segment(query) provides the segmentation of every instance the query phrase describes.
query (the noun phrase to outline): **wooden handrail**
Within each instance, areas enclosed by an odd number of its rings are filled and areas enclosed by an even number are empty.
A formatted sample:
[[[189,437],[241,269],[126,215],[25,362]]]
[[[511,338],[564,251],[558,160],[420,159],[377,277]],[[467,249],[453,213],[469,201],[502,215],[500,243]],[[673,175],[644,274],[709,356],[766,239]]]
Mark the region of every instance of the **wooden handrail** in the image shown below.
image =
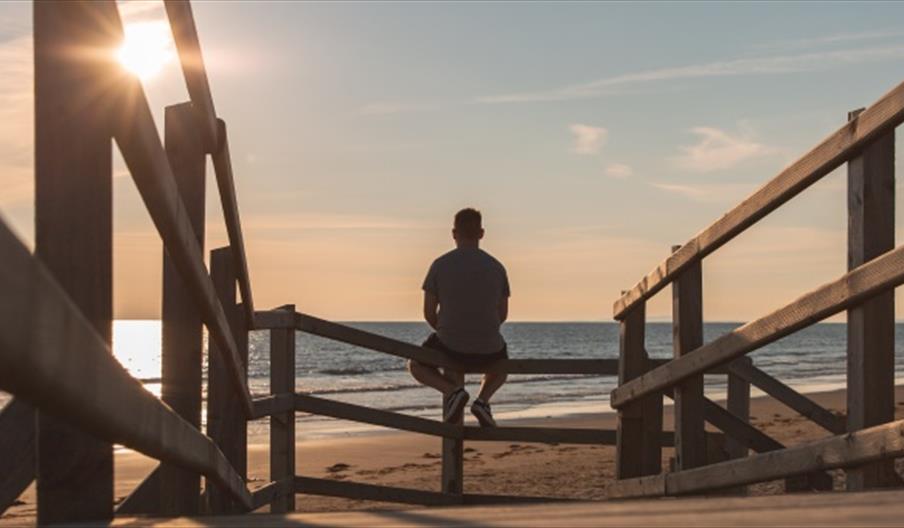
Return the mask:
[[[217,123],[221,145],[218,151],[212,155],[212,159],[226,227],[238,279],[238,283],[247,324],[249,329],[254,329],[254,309],[252,292],[239,210],[230,155],[226,125],[224,121],[218,119]]]
[[[155,458],[203,473],[247,507],[251,507],[251,499],[244,482],[213,443],[149,392],[115,360],[109,348],[39,260],[0,222],[0,290],[4,291],[0,299],[0,387],[46,411],[108,441],[120,443]]]
[[[197,114],[199,129],[202,135],[205,147],[209,153],[219,152],[222,139],[218,134],[217,118],[205,68],[191,6],[189,0],[164,0],[164,4],[179,57],[189,95]]]
[[[677,358],[642,375],[614,389],[611,394],[611,405],[617,409],[648,394],[663,391],[692,376],[703,373],[828,317],[856,305],[877,294],[904,283],[904,244],[896,249],[862,265],[839,278],[812,291],[774,312],[724,335],[684,356]]]
[[[193,297],[212,338],[227,354],[226,364],[236,389],[242,398],[245,415],[250,418],[253,411],[251,399],[243,373],[237,347],[223,308],[218,299],[205,265],[199,245],[175,183],[172,171],[152,117],[143,88],[136,78],[125,77],[122,81],[123,94],[118,102],[120,110],[114,126],[114,137],[167,251]]]
[[[472,373],[495,372],[513,374],[564,374],[614,376],[618,376],[618,359],[511,359],[498,361],[483,367],[465,367],[451,360],[442,352],[376,334],[338,323],[331,322],[301,313],[293,313],[283,310],[255,311],[254,318],[254,329],[265,329],[293,328],[308,333],[329,339],[408,359],[419,361],[432,366],[454,368],[462,372]],[[725,374],[727,370],[721,367],[716,367],[708,374]],[[652,365],[657,366],[665,364],[668,360],[662,359],[652,359]]]
[[[904,122],[904,83],[898,85],[855,118],[844,125],[730,211],[682,246],[616,301],[613,310],[615,319],[621,319],[630,308],[654,295],[669,283],[690,264],[705,257],[842,164],[880,134]]]
[[[747,381],[775,399],[789,407],[831,433],[838,434],[845,432],[845,424],[843,420],[804,395],[799,393],[772,376],[751,364],[736,362],[729,366],[730,372]]]
[[[609,498],[644,497],[698,493],[733,486],[749,484],[831,469],[847,468],[882,459],[891,459],[904,456],[904,419],[859,431],[835,436],[784,449],[688,470],[634,479],[619,481],[610,486]]]

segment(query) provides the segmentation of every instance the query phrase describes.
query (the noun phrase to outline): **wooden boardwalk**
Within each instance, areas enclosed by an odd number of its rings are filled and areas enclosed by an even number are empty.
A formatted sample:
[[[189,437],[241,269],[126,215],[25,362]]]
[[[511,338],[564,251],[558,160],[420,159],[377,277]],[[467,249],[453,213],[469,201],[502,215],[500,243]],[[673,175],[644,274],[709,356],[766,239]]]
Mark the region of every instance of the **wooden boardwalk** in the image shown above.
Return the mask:
[[[904,515],[904,490],[849,493],[838,492],[738,498],[698,498],[521,505],[343,512],[339,513],[302,513],[283,515],[255,514],[240,516],[165,519],[117,518],[112,526],[143,526],[164,527],[187,526],[288,526],[292,527],[407,526],[458,526],[465,527],[488,526],[711,526],[857,526],[870,525],[900,526]]]

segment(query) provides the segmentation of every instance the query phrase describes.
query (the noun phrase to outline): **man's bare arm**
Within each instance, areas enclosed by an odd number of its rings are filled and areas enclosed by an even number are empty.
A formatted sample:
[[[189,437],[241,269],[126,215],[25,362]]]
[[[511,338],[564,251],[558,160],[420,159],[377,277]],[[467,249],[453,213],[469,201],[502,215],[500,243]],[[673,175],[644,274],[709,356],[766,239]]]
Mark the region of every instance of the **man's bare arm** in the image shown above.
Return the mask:
[[[508,313],[508,297],[503,297],[499,304],[498,308],[498,312],[500,323],[504,323],[507,319]]]
[[[438,310],[439,302],[437,296],[431,292],[425,291],[424,298],[423,312],[424,318],[431,328],[436,330],[438,325]]]

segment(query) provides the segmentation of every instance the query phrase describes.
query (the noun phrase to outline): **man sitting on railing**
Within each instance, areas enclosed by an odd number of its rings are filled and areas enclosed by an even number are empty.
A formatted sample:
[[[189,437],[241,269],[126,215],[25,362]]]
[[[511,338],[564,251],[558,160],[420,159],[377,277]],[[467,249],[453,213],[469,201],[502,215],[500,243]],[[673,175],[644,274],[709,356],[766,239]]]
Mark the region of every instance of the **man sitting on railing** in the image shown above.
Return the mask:
[[[442,351],[464,366],[481,367],[507,357],[507,348],[499,327],[507,319],[510,289],[505,268],[498,260],[478,247],[484,233],[480,211],[467,207],[456,214],[452,234],[457,247],[433,261],[423,285],[424,294],[424,318],[435,331],[422,345]],[[446,377],[436,368],[413,361],[408,362],[408,369],[416,380],[443,393],[445,397],[444,419],[449,422],[458,416],[470,398],[463,385]],[[482,426],[496,426],[488,401],[507,379],[505,373],[485,373],[479,394],[471,407],[471,411]]]

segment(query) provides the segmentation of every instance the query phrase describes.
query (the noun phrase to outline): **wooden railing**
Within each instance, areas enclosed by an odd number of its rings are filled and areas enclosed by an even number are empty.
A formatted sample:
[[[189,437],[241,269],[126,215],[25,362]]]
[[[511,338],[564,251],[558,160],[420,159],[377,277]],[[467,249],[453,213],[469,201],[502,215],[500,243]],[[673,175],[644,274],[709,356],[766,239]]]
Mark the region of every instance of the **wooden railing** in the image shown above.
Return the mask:
[[[463,441],[533,442],[598,445],[616,445],[616,431],[590,428],[506,427],[487,428],[463,425],[461,417],[451,423],[376,409],[295,392],[294,368],[295,335],[298,331],[445,369],[445,373],[463,377],[466,372],[496,372],[512,374],[574,374],[614,376],[618,373],[617,361],[604,359],[515,359],[501,360],[482,368],[467,368],[440,352],[296,312],[291,304],[280,309],[255,313],[256,329],[270,329],[271,395],[254,400],[255,418],[270,417],[271,482],[261,490],[279,511],[294,509],[294,493],[322,494],[357,499],[405,502],[426,505],[438,505],[553,500],[549,498],[502,495],[485,496],[463,493]],[[294,476],[294,456],[293,443],[296,411],[438,437],[443,440],[441,492],[405,489]],[[723,442],[722,435],[711,433],[706,436],[714,449],[721,449]],[[669,446],[673,444],[673,434],[660,430],[658,444]]]
[[[904,245],[894,249],[894,129],[904,121],[904,84],[899,85],[867,109],[850,112],[847,123],[725,215],[682,246],[615,302],[614,315],[621,323],[620,384],[611,394],[611,405],[619,410],[618,483],[611,488],[610,497],[696,493],[779,478],[807,476],[786,481],[787,487],[831,487],[825,469],[847,468],[847,489],[861,489],[900,484],[891,458],[901,456],[900,439],[895,437],[903,422],[888,423],[894,419],[894,288],[904,282]],[[848,274],[809,292],[772,313],[744,325],[707,343],[703,342],[702,289],[702,260],[843,163],[848,163]],[[747,354],[846,309],[848,330],[847,421],[743,361]],[[751,427],[745,410],[733,408],[731,390],[736,383],[753,384],[833,434],[842,435],[787,449]],[[674,359],[658,366],[647,361],[644,347],[645,301],[670,284],[673,290]],[[747,457],[747,448],[739,447],[730,461],[708,459],[703,436],[705,421],[729,433],[726,442],[736,446],[757,436],[770,453]],[[675,397],[675,472],[660,474],[657,432],[662,426],[662,395]],[[703,394],[703,374],[728,364],[729,394],[727,409],[716,410]],[[714,412],[731,419],[737,430],[725,429],[711,419]]]

